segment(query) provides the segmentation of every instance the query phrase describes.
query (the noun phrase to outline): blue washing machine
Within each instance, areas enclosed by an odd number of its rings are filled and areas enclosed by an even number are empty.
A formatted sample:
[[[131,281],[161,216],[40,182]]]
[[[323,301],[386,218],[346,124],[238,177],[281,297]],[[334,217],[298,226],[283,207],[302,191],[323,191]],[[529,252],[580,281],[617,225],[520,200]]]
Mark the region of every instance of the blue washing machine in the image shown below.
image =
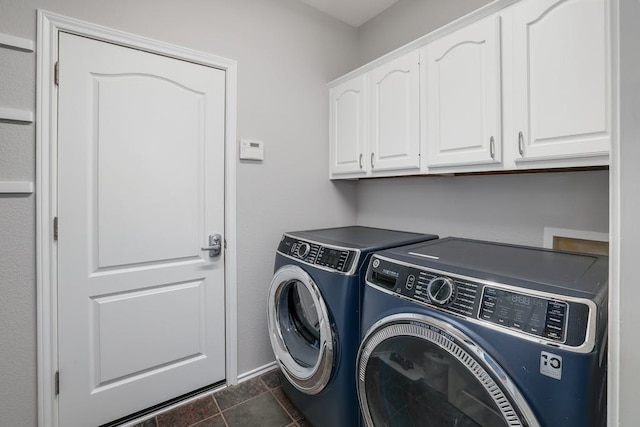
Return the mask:
[[[275,262],[275,273],[270,286],[268,304],[268,322],[271,344],[278,364],[285,378],[283,389],[293,403],[315,427],[355,427],[361,424],[355,382],[355,364],[360,335],[360,319],[361,293],[368,261],[372,251],[436,239],[438,236],[355,226],[286,233],[279,244]]]
[[[357,361],[358,396],[365,426],[496,427],[506,426],[585,427],[606,426],[607,299],[608,261],[606,257],[454,238],[446,238],[376,253],[370,260],[363,297],[362,338]]]

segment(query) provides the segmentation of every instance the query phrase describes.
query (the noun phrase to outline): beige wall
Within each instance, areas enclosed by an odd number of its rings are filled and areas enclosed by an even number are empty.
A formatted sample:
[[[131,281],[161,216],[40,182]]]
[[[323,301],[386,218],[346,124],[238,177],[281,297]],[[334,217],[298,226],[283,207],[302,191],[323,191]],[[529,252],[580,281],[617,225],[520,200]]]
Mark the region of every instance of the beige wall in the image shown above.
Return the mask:
[[[237,168],[238,230],[238,367],[241,374],[273,361],[266,325],[266,295],[272,272],[276,245],[283,231],[355,223],[355,185],[351,183],[333,183],[328,180],[328,101],[326,83],[357,65],[357,34],[355,29],[330,18],[293,0],[139,0],[135,1],[55,0],[1,0],[0,5],[0,32],[36,41],[36,12],[39,8],[167,42],[238,60],[238,138],[257,138],[266,142],[264,163],[240,163]],[[37,423],[36,365],[35,197],[0,197],[0,426],[33,427]],[[35,111],[35,55],[0,48],[0,106]],[[0,123],[0,181],[35,181],[35,126]]]

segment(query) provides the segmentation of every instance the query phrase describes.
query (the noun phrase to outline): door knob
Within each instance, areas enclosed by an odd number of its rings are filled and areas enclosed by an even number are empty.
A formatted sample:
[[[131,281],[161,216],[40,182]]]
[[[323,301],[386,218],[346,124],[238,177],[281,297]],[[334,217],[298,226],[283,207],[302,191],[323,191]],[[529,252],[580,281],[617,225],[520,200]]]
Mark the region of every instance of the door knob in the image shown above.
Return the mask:
[[[209,247],[202,247],[201,250],[205,251],[209,251],[209,257],[216,257],[220,255],[222,247],[222,236],[219,234],[214,234],[209,236]]]

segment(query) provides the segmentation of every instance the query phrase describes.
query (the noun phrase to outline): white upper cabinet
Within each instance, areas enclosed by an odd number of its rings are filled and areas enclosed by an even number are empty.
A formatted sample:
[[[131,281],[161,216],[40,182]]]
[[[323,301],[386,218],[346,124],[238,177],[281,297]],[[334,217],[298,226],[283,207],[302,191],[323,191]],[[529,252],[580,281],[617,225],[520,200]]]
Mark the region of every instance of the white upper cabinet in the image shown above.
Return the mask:
[[[500,16],[490,16],[434,41],[423,48],[423,54],[426,58],[426,65],[423,69],[423,102],[427,111],[422,113],[424,145],[427,149],[426,163],[429,168],[481,164],[499,164],[501,160],[501,117]]]
[[[610,0],[495,0],[484,7],[393,52],[332,83],[330,91],[331,113],[331,178],[351,178],[428,174],[602,166],[608,165],[612,130],[612,79],[610,13]]]
[[[610,144],[610,73],[607,1],[603,0],[525,0],[511,8],[513,45],[510,59],[513,70],[513,135],[504,136],[519,145],[515,163],[521,168],[530,166],[525,163],[530,160],[538,161],[608,155]]]
[[[361,75],[330,89],[330,170],[331,176],[345,174],[356,175],[365,175],[367,171],[367,163],[365,158],[367,154],[366,136],[367,114],[367,94],[366,75]]]
[[[373,69],[370,73],[371,102],[370,143],[369,165],[374,174],[378,171],[420,169],[420,133],[419,112],[420,108],[419,83],[419,52],[416,50]]]

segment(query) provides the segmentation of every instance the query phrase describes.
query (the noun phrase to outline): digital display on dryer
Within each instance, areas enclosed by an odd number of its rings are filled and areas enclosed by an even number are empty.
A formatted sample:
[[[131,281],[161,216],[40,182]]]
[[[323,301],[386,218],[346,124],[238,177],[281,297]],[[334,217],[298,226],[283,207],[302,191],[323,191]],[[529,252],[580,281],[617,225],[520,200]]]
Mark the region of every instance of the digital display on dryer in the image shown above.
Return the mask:
[[[565,342],[565,319],[569,306],[564,302],[552,300],[490,287],[485,287],[479,314],[480,319],[502,326],[560,342]]]
[[[341,255],[341,251],[334,249],[323,248],[318,259],[319,264],[332,266],[337,265],[340,260]]]
[[[339,271],[347,271],[349,266],[347,262],[349,257],[349,251],[340,250],[327,247],[320,247],[317,258],[315,264],[318,265],[338,270]]]

